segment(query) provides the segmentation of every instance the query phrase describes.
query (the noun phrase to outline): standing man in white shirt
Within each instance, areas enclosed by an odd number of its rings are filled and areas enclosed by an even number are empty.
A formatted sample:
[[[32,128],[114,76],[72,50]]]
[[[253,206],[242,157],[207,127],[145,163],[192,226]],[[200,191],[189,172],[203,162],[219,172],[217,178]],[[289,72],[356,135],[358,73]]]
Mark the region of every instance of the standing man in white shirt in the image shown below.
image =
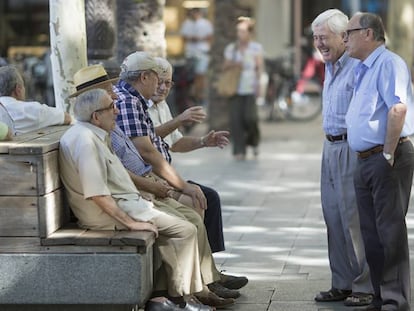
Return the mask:
[[[183,37],[185,44],[185,56],[189,59],[194,59],[195,63],[195,67],[194,69],[195,73],[194,84],[192,93],[196,100],[203,101],[205,95],[206,83],[205,79],[208,68],[210,58],[209,54],[213,35],[213,27],[210,21],[204,17],[200,8],[193,8],[189,11],[189,15],[182,25],[181,30],[181,34]]]
[[[23,78],[15,66],[5,66],[0,68],[0,121],[6,123],[12,131],[12,135],[17,135],[53,125],[70,124],[72,119],[69,114],[61,109],[55,107],[51,107],[34,101],[26,101],[26,92]]]

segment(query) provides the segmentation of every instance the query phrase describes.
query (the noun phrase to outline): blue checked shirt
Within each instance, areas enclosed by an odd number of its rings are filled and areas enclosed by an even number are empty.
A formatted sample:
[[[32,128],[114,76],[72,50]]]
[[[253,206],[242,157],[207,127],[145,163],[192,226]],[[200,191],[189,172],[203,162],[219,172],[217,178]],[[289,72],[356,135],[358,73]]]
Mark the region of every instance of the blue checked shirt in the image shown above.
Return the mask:
[[[117,125],[111,133],[111,141],[112,147],[114,151],[126,169],[137,175],[142,176],[146,175],[152,171],[152,166],[146,163],[141,156],[133,143]]]
[[[351,103],[346,116],[346,121],[348,129],[348,141],[351,148],[355,151],[361,152],[379,145],[384,145],[387,129],[388,112],[390,108],[397,103],[404,103],[407,107],[407,111],[401,137],[412,135],[414,131],[414,106],[410,72],[405,62],[396,54],[386,49],[383,44],[377,48],[362,62],[356,67],[356,83]]]
[[[347,133],[345,118],[352,96],[354,84],[354,67],[358,64],[359,60],[351,58],[346,52],[333,64],[328,62],[325,67],[325,77],[323,91],[323,129],[326,134],[335,136]]]
[[[118,84],[113,88],[118,97],[116,101],[116,105],[120,112],[117,118],[117,124],[128,137],[134,137],[149,136],[149,137],[153,144],[168,162],[171,163],[171,157],[168,144],[164,142],[162,138],[156,135],[154,126],[148,112],[148,105],[146,99],[143,98],[142,95],[129,84],[123,80],[119,80]]]

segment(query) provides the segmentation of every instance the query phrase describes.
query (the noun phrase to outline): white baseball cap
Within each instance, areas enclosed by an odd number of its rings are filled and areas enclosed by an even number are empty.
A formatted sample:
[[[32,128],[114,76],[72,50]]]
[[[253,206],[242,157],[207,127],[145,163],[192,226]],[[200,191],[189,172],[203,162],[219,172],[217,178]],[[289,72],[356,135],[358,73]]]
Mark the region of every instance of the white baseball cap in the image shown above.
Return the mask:
[[[127,72],[139,71],[152,70],[158,74],[162,73],[162,70],[158,64],[155,58],[151,56],[148,52],[140,51],[136,51],[125,58],[121,65],[121,74]]]

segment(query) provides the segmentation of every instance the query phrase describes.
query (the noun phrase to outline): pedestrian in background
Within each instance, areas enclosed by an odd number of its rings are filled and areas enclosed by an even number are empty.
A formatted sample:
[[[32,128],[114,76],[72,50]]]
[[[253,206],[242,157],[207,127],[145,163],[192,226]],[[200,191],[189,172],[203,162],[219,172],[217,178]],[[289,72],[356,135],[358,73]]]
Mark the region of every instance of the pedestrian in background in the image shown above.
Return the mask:
[[[193,97],[197,100],[199,104],[204,104],[206,89],[206,77],[210,60],[210,54],[209,56],[213,34],[213,27],[210,21],[202,15],[203,13],[200,8],[193,8],[189,10],[187,19],[184,22],[181,27],[181,34],[185,43],[185,58],[194,60],[194,83],[192,93]]]
[[[345,50],[345,44],[343,39],[348,23],[348,16],[336,9],[330,9],[323,12],[314,19],[312,26],[314,44],[321,54],[325,63],[325,76],[322,99],[323,105],[323,127],[326,137],[324,143],[321,170],[321,199],[323,214],[327,228],[328,248],[328,253],[331,272],[331,289],[323,291],[316,295],[315,300],[319,302],[338,301],[345,300],[344,304],[348,306],[357,306],[370,304],[372,300],[372,289],[369,270],[366,260],[358,213],[353,181],[353,175],[356,165],[356,153],[350,149],[347,140],[347,129],[345,121],[345,116],[351,100],[354,82],[354,69],[359,61],[351,58]]]
[[[258,147],[260,139],[260,135],[258,114],[256,102],[256,98],[259,94],[260,78],[263,71],[263,49],[261,44],[252,40],[254,27],[254,21],[248,17],[239,17],[236,24],[237,30],[237,40],[227,45],[224,51],[224,69],[231,66],[241,66],[242,70],[236,95],[229,98],[230,112],[230,127],[232,135],[233,153],[236,160],[245,160],[247,146],[252,146],[254,156],[258,156]]]
[[[362,233],[374,291],[374,302],[365,310],[393,310],[406,311],[410,310],[411,293],[408,240],[405,218],[407,212],[411,190],[414,166],[414,148],[408,136],[414,134],[414,106],[410,71],[402,58],[385,48],[385,32],[381,17],[371,13],[356,13],[348,23],[345,40],[346,48],[350,56],[360,60],[356,70],[356,82],[346,120],[350,147],[358,153],[358,160],[354,180]]]

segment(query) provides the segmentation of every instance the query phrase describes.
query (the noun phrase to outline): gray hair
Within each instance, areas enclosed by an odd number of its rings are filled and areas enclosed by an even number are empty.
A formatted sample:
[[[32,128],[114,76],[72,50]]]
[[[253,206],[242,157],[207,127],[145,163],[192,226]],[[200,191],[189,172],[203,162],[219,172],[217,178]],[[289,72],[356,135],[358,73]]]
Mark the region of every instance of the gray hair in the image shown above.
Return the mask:
[[[328,9],[317,16],[312,23],[311,27],[313,32],[315,30],[313,29],[317,26],[326,24],[329,30],[336,34],[340,34],[346,31],[348,22],[348,17],[341,11],[337,9]]]
[[[125,81],[129,83],[139,80],[142,74],[148,71],[149,70],[138,70],[136,71],[121,71],[120,76],[119,74],[120,79]]]
[[[23,85],[23,80],[21,75],[16,67],[12,65],[10,65],[6,66],[0,67],[0,96],[11,96],[17,85],[19,84]]]
[[[385,31],[383,23],[381,18],[379,15],[371,13],[357,13],[356,15],[360,16],[359,22],[362,28],[371,28],[373,31],[373,36],[375,41],[380,41],[385,42]]]
[[[92,116],[93,112],[102,108],[102,100],[105,96],[109,96],[106,90],[100,89],[96,89],[88,90],[78,96],[75,103],[73,111],[76,120],[86,122],[90,121]]]
[[[167,59],[160,57],[155,57],[155,60],[158,66],[161,73],[171,73],[172,75],[173,69],[173,68],[171,64]]]

